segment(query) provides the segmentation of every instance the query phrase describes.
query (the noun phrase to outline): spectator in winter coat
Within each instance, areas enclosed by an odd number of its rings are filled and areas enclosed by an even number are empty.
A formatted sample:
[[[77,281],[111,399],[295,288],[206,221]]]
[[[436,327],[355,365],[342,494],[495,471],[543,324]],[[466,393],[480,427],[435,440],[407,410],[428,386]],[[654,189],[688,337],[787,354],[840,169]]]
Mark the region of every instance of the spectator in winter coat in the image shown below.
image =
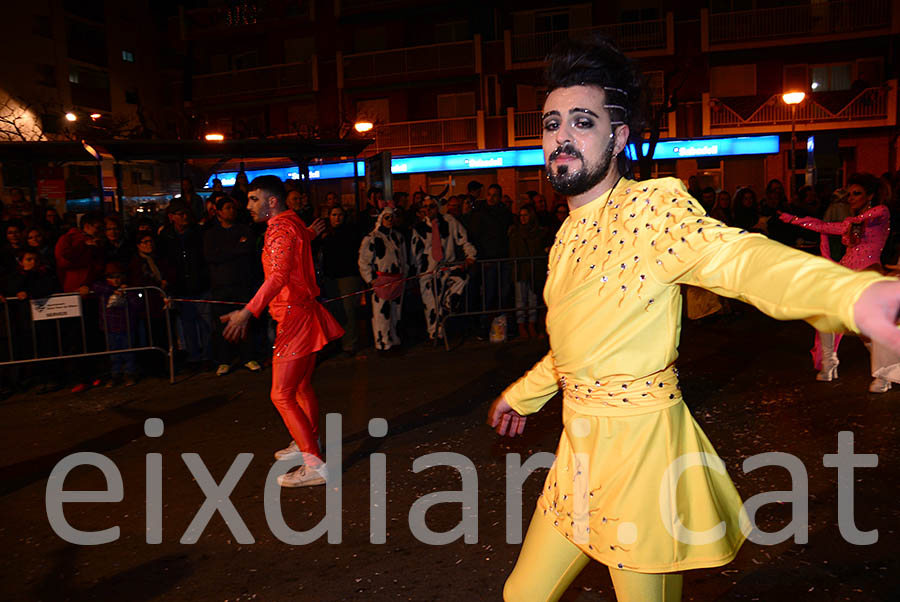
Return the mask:
[[[256,260],[253,234],[249,225],[236,222],[237,209],[233,200],[225,196],[218,198],[216,207],[217,223],[208,229],[204,235],[203,252],[209,267],[210,279],[210,296],[212,300],[242,302],[249,301],[253,293],[253,281],[250,277],[254,270],[253,264]],[[234,343],[227,342],[222,335],[225,326],[218,318],[233,310],[233,306],[213,304],[210,309],[212,333],[211,338],[214,360],[218,366],[216,374],[220,376],[227,374],[238,361],[251,371],[259,371],[261,367],[254,357],[253,335]]]
[[[104,269],[102,248],[100,242],[104,220],[101,214],[97,212],[90,212],[82,218],[80,229],[73,227],[60,237],[55,248],[55,255],[57,267],[57,273],[64,292],[79,292],[83,295],[87,295],[89,291],[89,286],[102,274]]]

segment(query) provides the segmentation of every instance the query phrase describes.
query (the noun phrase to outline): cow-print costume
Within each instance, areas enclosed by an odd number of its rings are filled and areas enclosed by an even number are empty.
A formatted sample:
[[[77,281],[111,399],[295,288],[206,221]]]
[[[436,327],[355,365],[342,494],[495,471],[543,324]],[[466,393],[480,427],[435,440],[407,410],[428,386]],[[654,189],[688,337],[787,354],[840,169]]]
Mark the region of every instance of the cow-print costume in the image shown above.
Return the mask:
[[[360,273],[366,283],[370,283],[377,278],[379,272],[383,274],[397,274],[405,277],[407,270],[407,246],[403,236],[398,230],[383,226],[383,219],[386,214],[396,212],[392,207],[386,207],[378,217],[375,227],[363,240],[360,247],[358,264]],[[381,299],[377,293],[372,293],[372,322],[376,350],[387,350],[401,343],[397,329],[401,314],[402,304],[402,294],[394,300]]]
[[[413,226],[411,237],[412,257],[417,274],[422,274],[419,284],[421,295],[425,309],[425,315],[428,333],[431,339],[439,338],[444,334],[438,330],[443,321],[443,314],[457,304],[464,291],[468,276],[465,265],[460,265],[447,269],[440,269],[450,264],[457,263],[470,258],[474,260],[476,256],[476,249],[468,240],[466,231],[463,225],[450,214],[438,214],[438,225],[444,257],[439,263],[432,258],[432,225],[427,217]]]

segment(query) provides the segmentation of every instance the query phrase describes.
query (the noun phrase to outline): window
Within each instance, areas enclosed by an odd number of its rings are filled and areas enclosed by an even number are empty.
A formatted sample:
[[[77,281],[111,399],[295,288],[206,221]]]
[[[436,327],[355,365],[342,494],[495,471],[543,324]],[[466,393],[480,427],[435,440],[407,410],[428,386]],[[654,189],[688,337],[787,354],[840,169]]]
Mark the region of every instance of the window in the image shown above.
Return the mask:
[[[752,10],[754,8],[753,4],[753,0],[711,0],[710,5],[710,13],[714,14],[738,11]]]
[[[628,9],[621,11],[620,22],[634,22],[658,20],[660,18],[659,14],[659,10],[656,6],[649,8]]]
[[[884,82],[883,71],[883,65],[884,61],[883,57],[874,57],[870,58],[858,59],[856,62],[856,76],[855,81],[864,82],[867,86],[872,86],[880,84]]]
[[[449,118],[475,115],[475,96],[474,92],[438,95],[437,100],[437,112],[439,118]]]
[[[139,104],[139,94],[137,89],[129,89],[125,91],[125,101],[126,103],[135,105]]]
[[[570,16],[568,10],[558,10],[554,11],[550,11],[535,13],[534,17],[535,27],[535,31],[540,32],[552,32],[567,31],[570,27]]]
[[[232,65],[232,69],[236,70],[251,69],[258,66],[258,54],[256,50],[233,55],[231,59]]]
[[[542,109],[547,95],[547,91],[546,87],[539,87],[521,84],[517,84],[516,88],[517,102],[517,110],[522,111],[533,111]]]
[[[52,38],[52,28],[49,16],[37,15],[34,19],[32,31],[34,35],[46,38]]]
[[[850,89],[853,80],[852,75],[852,64],[851,62],[826,65],[810,65],[808,73],[808,86],[810,90],[817,91],[846,90]]]
[[[55,68],[53,65],[41,64],[37,64],[35,67],[37,74],[37,84],[50,87],[56,87],[56,77]]]
[[[133,52],[126,50],[122,50],[122,60],[126,62],[133,63],[135,62],[135,60]]]
[[[108,56],[106,32],[103,27],[76,20],[71,18],[66,18],[66,40],[68,57],[84,62],[103,67],[107,66]]]
[[[752,96],[757,94],[756,79],[756,64],[746,64],[742,65],[730,65],[710,67],[710,95],[716,98],[745,96]]]
[[[292,38],[283,40],[284,52],[284,63],[291,63],[309,61],[315,52],[315,42],[313,37],[304,37],[300,38]]]
[[[455,21],[435,25],[435,43],[442,43],[453,42],[471,39],[469,21]]]
[[[808,74],[808,67],[805,65],[789,65],[784,67],[783,74],[783,91],[794,90],[807,90],[809,85]]]
[[[383,25],[375,25],[377,26],[361,27],[356,30],[353,37],[354,51],[355,53],[383,50],[388,49],[388,36],[386,27]]]
[[[665,82],[665,76],[664,71],[658,70],[656,71],[646,71],[644,74],[647,84],[649,97],[649,101],[652,106],[660,106],[664,104],[666,99]]]
[[[154,181],[154,174],[152,166],[131,166],[132,184],[137,185],[152,185]]]
[[[378,99],[362,100],[356,102],[356,117],[357,121],[364,120],[369,121],[376,125],[390,123],[390,117],[389,102],[387,98],[382,98]]]

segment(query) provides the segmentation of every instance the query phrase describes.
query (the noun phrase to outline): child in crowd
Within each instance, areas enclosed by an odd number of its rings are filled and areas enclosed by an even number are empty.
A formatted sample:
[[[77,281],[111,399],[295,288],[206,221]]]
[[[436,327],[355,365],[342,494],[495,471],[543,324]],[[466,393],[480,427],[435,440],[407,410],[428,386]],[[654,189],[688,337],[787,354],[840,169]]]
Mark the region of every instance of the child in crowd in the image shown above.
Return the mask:
[[[140,310],[140,303],[137,295],[125,291],[127,285],[124,282],[125,268],[116,262],[107,262],[105,269],[105,280],[96,282],[92,288],[99,298],[100,318],[100,329],[106,333],[106,339],[109,351],[130,348],[130,337],[135,325],[135,320]],[[126,387],[136,384],[136,365],[134,352],[111,354],[110,359],[111,364],[110,379],[105,386],[111,387],[123,381]]]
[[[27,359],[59,355],[59,349],[54,321],[34,321],[34,331],[30,329],[31,317],[31,306],[27,301],[46,298],[62,290],[54,270],[43,260],[41,255],[36,249],[22,249],[17,254],[17,269],[9,278],[7,285],[9,297],[19,301],[9,304],[9,319],[12,333],[15,359]],[[47,380],[39,385],[36,392],[42,394],[57,390],[60,385],[55,377],[56,371],[48,366],[42,366],[42,371],[49,376]]]

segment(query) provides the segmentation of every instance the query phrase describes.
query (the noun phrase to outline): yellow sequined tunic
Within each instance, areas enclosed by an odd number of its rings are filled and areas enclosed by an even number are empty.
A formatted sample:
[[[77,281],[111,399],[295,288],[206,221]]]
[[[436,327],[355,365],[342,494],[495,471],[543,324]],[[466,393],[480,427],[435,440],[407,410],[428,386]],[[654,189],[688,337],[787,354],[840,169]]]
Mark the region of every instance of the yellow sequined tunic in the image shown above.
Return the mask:
[[[611,192],[571,212],[559,231],[549,257],[549,272],[544,292],[551,351],[526,374],[504,392],[507,402],[522,415],[536,412],[561,388],[563,392],[563,434],[537,506],[541,515],[590,556],[607,565],[639,572],[668,572],[727,564],[736,554],[748,531],[749,523],[740,498],[716,452],[683,403],[674,366],[680,334],[681,296],[679,284],[690,284],[746,301],[777,319],[804,319],[821,331],[856,331],[851,307],[866,286],[884,278],[873,273],[853,272],[830,261],[782,246],[760,235],[729,228],[709,217],[676,178],[637,182],[621,179]]]

